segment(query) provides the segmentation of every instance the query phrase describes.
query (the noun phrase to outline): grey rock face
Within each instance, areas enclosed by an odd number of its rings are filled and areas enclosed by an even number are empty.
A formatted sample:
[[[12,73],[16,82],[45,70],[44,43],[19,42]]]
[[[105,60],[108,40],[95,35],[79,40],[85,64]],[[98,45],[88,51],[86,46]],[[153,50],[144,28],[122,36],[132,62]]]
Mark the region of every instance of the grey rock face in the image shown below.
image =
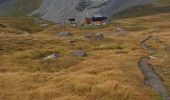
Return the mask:
[[[87,53],[84,51],[80,50],[76,50],[70,53],[72,54],[69,55],[76,57],[83,57],[87,56]]]
[[[70,18],[74,18],[78,24],[79,23],[80,23],[82,19],[96,15],[102,15],[107,16],[108,21],[111,20],[111,16],[115,13],[116,13],[128,8],[139,5],[144,5],[152,3],[152,2],[156,0],[42,0],[42,3],[38,9],[34,9],[30,15],[29,13],[30,17],[32,15],[40,16],[40,17],[57,23],[61,23],[66,21],[66,20]],[[5,11],[6,7],[8,10],[6,11],[10,11],[14,5],[17,1],[15,0],[0,0],[0,13],[2,10]],[[23,8],[18,8],[21,9]]]
[[[96,14],[104,15],[108,17],[108,19],[111,19],[111,16],[115,13],[128,8],[131,7],[139,5],[143,5],[154,2],[152,1],[154,0],[43,0],[43,2],[40,8],[33,12],[31,15],[38,15],[43,18],[53,21],[57,22],[61,22],[66,20],[70,18],[75,18],[77,22],[79,22],[83,19],[87,17],[90,17]]]

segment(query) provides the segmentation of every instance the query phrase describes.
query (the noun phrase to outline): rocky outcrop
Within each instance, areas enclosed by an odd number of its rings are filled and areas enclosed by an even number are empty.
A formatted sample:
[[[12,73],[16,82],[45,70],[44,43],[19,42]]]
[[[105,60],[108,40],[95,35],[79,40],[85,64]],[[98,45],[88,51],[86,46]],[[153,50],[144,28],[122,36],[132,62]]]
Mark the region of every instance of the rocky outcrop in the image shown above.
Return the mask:
[[[116,13],[128,8],[139,5],[144,5],[150,3],[151,3],[155,0],[38,0],[39,3],[37,5],[37,0],[28,0],[30,1],[24,0],[0,0],[0,12],[10,13],[11,9],[13,12],[13,8],[17,8],[14,10],[18,10],[19,14],[21,9],[23,14],[23,12],[32,12],[32,13],[28,15],[35,15],[45,19],[53,21],[59,23],[65,22],[67,19],[71,18],[75,19],[78,23],[83,19],[87,17],[90,17],[96,15],[100,15],[107,16],[108,21],[111,20],[111,16],[115,13]],[[36,10],[37,6],[39,6],[38,9],[37,8]],[[7,8],[7,10],[3,10],[6,8]],[[16,11],[14,12],[17,12],[13,14],[15,14],[18,12]],[[20,5],[19,7],[18,5],[19,3]],[[25,6],[20,6],[22,5],[24,5]]]
[[[152,2],[154,0],[44,0],[40,8],[33,12],[32,15],[38,15],[43,18],[57,22],[63,22],[67,19],[71,18],[75,18],[76,20],[76,22],[80,22],[83,19],[87,17],[89,17],[95,14],[99,14],[104,15],[108,17],[108,20],[112,18],[109,18],[115,13],[119,12],[120,11],[128,8],[131,7],[139,5],[144,5]]]

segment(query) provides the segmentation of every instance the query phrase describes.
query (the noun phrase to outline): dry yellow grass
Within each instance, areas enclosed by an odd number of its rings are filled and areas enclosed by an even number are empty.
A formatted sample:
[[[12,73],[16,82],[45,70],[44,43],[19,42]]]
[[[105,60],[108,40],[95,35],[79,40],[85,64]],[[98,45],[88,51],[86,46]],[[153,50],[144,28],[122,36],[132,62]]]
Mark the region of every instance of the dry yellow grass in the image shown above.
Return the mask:
[[[18,100],[22,99],[27,100],[147,100],[160,99],[149,86],[144,85],[143,76],[138,66],[138,59],[148,53],[141,49],[139,45],[141,40],[148,35],[158,35],[169,32],[169,23],[164,19],[168,19],[169,14],[161,14],[156,16],[149,16],[130,19],[124,19],[115,21],[107,26],[99,29],[70,28],[66,30],[74,34],[74,36],[69,38],[62,38],[57,36],[56,33],[61,31],[65,31],[64,28],[59,29],[59,28],[52,27],[44,31],[36,33],[33,33],[29,35],[12,33],[8,31],[3,32],[8,29],[3,29],[0,33],[0,99],[5,100]],[[95,33],[98,32],[104,33],[105,39],[103,40],[89,40],[82,38],[84,34],[91,33]],[[69,56],[68,53],[73,50],[77,50],[78,48],[87,52],[89,56],[82,58],[78,58]],[[118,36],[113,30],[117,27],[122,27],[130,31],[128,34],[123,36]],[[62,56],[60,58],[44,61],[43,62],[42,58],[52,53],[58,53]],[[160,27],[162,32],[155,33],[151,33],[147,30],[155,27]],[[169,74],[161,74],[164,79],[168,89],[169,87]],[[166,35],[161,35],[161,39],[168,45],[170,37],[164,36]],[[68,40],[77,40],[78,42],[72,44],[68,43]],[[168,66],[164,66],[167,71],[165,72],[170,73]],[[155,70],[161,73],[162,71],[155,66]],[[157,45],[157,43],[150,42],[151,46]],[[166,60],[158,64],[165,64]],[[112,33],[110,35],[106,34],[108,32]],[[163,44],[159,44],[161,48]],[[169,56],[165,59],[169,60]]]
[[[170,51],[167,49],[170,47],[169,42],[170,44],[170,18],[169,20],[170,14],[159,14],[161,15],[153,16],[149,16],[147,19],[149,21],[151,19],[153,20],[150,23],[150,25],[154,26],[156,28],[152,28],[152,29],[145,32],[145,34],[151,35],[154,37],[146,44],[152,48],[156,49],[157,52],[152,56],[155,58],[151,59],[150,64],[152,64],[154,70],[162,79],[165,85],[169,95],[170,95],[170,65]],[[146,18],[142,18],[145,20]]]
[[[152,35],[154,36],[153,39],[148,42],[149,46],[156,49],[157,51],[153,56],[157,59],[153,59],[149,62],[153,65],[153,68],[161,77],[164,82],[165,86],[166,85],[168,92],[169,96],[170,94],[170,79],[169,81],[170,77],[170,53],[169,49],[168,49],[170,45],[169,46],[170,40],[170,32],[168,31],[163,31],[165,32],[155,33]]]

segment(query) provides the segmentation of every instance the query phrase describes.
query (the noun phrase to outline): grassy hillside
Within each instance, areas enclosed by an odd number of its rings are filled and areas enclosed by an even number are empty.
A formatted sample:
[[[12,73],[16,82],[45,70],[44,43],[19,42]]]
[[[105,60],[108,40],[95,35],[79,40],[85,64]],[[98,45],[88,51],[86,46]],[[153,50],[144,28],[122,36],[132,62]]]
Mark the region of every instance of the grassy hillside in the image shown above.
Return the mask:
[[[113,19],[119,19],[123,18],[136,17],[151,15],[161,13],[170,13],[170,1],[168,0],[155,0],[156,2],[154,4],[150,5],[143,6],[139,6],[131,8],[128,9],[118,13],[114,15],[113,14]]]
[[[136,17],[135,16],[127,18],[114,20],[109,24],[103,27],[91,28],[93,27],[80,27],[76,28],[72,27],[66,27],[52,26],[47,22],[50,26],[46,29],[44,29],[30,18],[22,17],[4,18],[0,18],[0,91],[0,100],[161,100],[160,96],[145,82],[145,79],[138,65],[138,62],[140,58],[148,54],[148,52],[140,48],[140,42],[148,36],[152,35],[154,37],[146,44],[158,51],[152,56],[156,59],[151,59],[150,62],[153,66],[154,71],[161,77],[165,85],[169,95],[170,95],[170,52],[169,48],[170,38],[170,13],[164,12],[160,13],[148,14]],[[100,40],[90,39],[84,38],[88,33],[92,34],[101,33],[104,35],[104,39]],[[70,53],[75,50],[84,50],[88,55],[84,57],[75,57],[70,55]],[[54,53],[60,54],[59,58],[45,60],[42,58]],[[70,37],[61,37],[56,33],[67,31],[74,35]],[[121,35],[115,31],[115,28],[121,28],[126,30],[127,34]],[[169,0],[163,0],[158,5],[167,7]],[[31,34],[24,33],[25,31],[31,33]],[[134,14],[136,12],[130,12]]]
[[[0,16],[19,16],[26,15],[30,13],[34,10],[38,8],[40,5],[42,1],[43,0],[16,0],[15,4],[11,7],[7,9],[3,10],[5,11],[0,11]]]
[[[40,27],[42,26],[41,25],[37,23],[36,24],[33,18],[19,17],[17,17],[13,18],[15,17],[11,17],[3,18],[5,17],[0,17],[0,22],[1,26],[4,25],[4,27],[8,28],[10,29],[8,30],[13,29],[20,31],[31,33],[41,31],[44,29]],[[19,31],[18,33],[20,33]]]
[[[134,39],[130,40],[131,35],[127,37],[120,37],[113,34],[109,36],[105,36],[105,40],[92,41],[80,38],[90,31],[90,33],[103,32],[107,29],[99,30],[81,30],[72,28],[67,30],[75,35],[70,38],[62,38],[57,36],[56,33],[63,30],[55,29],[50,29],[46,31],[27,36],[18,34],[5,32],[1,32],[0,45],[1,54],[0,59],[0,80],[1,78],[0,84],[1,92],[0,98],[5,100],[6,99],[27,99],[25,100],[34,99],[51,99],[68,100],[66,99],[75,100],[95,100],[93,99],[102,100],[111,100],[115,99],[124,100],[124,99],[131,100],[140,100],[141,96],[149,100],[151,98],[151,94],[150,90],[146,88],[141,89],[137,86],[141,86],[140,83],[143,79],[137,65],[137,60],[140,54],[141,56],[141,51],[137,44],[135,46],[130,44],[134,42],[137,43],[140,41]],[[88,56],[83,58],[72,57],[68,55],[72,50],[76,50],[80,49],[88,52]],[[58,53],[62,56],[58,59],[52,59],[45,61],[42,60],[42,58],[53,53]],[[75,40],[79,41],[77,43],[73,44],[68,43],[68,39]],[[130,50],[135,49],[135,54]],[[102,44],[105,47],[101,47]],[[129,63],[127,65],[127,59]],[[145,89],[148,93],[144,91]]]
[[[164,34],[164,36],[169,39],[168,32],[170,32],[169,14],[157,14],[159,15],[141,17],[137,18],[118,20],[109,25],[99,29],[90,29],[64,28],[52,27],[44,31],[29,35],[23,34],[18,34],[14,32],[6,31],[10,29],[3,29],[0,33],[0,51],[1,49],[0,58],[0,91],[0,97],[2,100],[11,99],[15,100],[20,99],[30,100],[31,99],[40,99],[79,100],[127,100],[159,100],[159,96],[147,85],[143,81],[144,78],[137,64],[140,57],[148,53],[141,49],[139,45],[141,40],[142,40],[149,35]],[[104,33],[105,40],[92,40],[84,39],[83,36],[88,33],[94,34],[98,32]],[[167,69],[166,73],[162,70],[156,68],[157,72],[161,71],[161,75],[166,85],[168,90],[170,90],[169,85],[169,66],[163,66]],[[68,54],[74,50],[83,50],[87,52],[88,56],[86,57],[73,57]],[[121,27],[129,31],[127,35],[120,36],[112,30],[117,27]],[[73,37],[65,38],[59,37],[56,33],[66,30],[73,33]],[[45,56],[52,54],[53,53],[58,53],[62,56],[56,59],[42,60]],[[161,28],[161,32],[150,32],[150,29],[157,27]],[[135,27],[138,23],[142,23],[140,27],[145,27],[139,29]],[[79,42],[69,44],[68,40],[75,40]],[[164,38],[165,37],[160,37],[162,41],[168,44]],[[169,61],[169,56],[163,60],[165,61]],[[154,45],[158,45],[155,42]],[[160,64],[165,64],[164,62]]]

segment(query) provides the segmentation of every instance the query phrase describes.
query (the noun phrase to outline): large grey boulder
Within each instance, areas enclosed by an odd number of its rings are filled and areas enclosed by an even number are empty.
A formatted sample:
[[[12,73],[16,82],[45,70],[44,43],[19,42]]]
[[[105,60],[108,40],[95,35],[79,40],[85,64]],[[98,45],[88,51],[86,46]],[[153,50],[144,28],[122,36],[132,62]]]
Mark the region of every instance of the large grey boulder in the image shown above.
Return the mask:
[[[87,56],[87,53],[85,51],[79,50],[74,50],[76,51],[72,51],[70,54],[71,56],[78,57],[83,57]]]

